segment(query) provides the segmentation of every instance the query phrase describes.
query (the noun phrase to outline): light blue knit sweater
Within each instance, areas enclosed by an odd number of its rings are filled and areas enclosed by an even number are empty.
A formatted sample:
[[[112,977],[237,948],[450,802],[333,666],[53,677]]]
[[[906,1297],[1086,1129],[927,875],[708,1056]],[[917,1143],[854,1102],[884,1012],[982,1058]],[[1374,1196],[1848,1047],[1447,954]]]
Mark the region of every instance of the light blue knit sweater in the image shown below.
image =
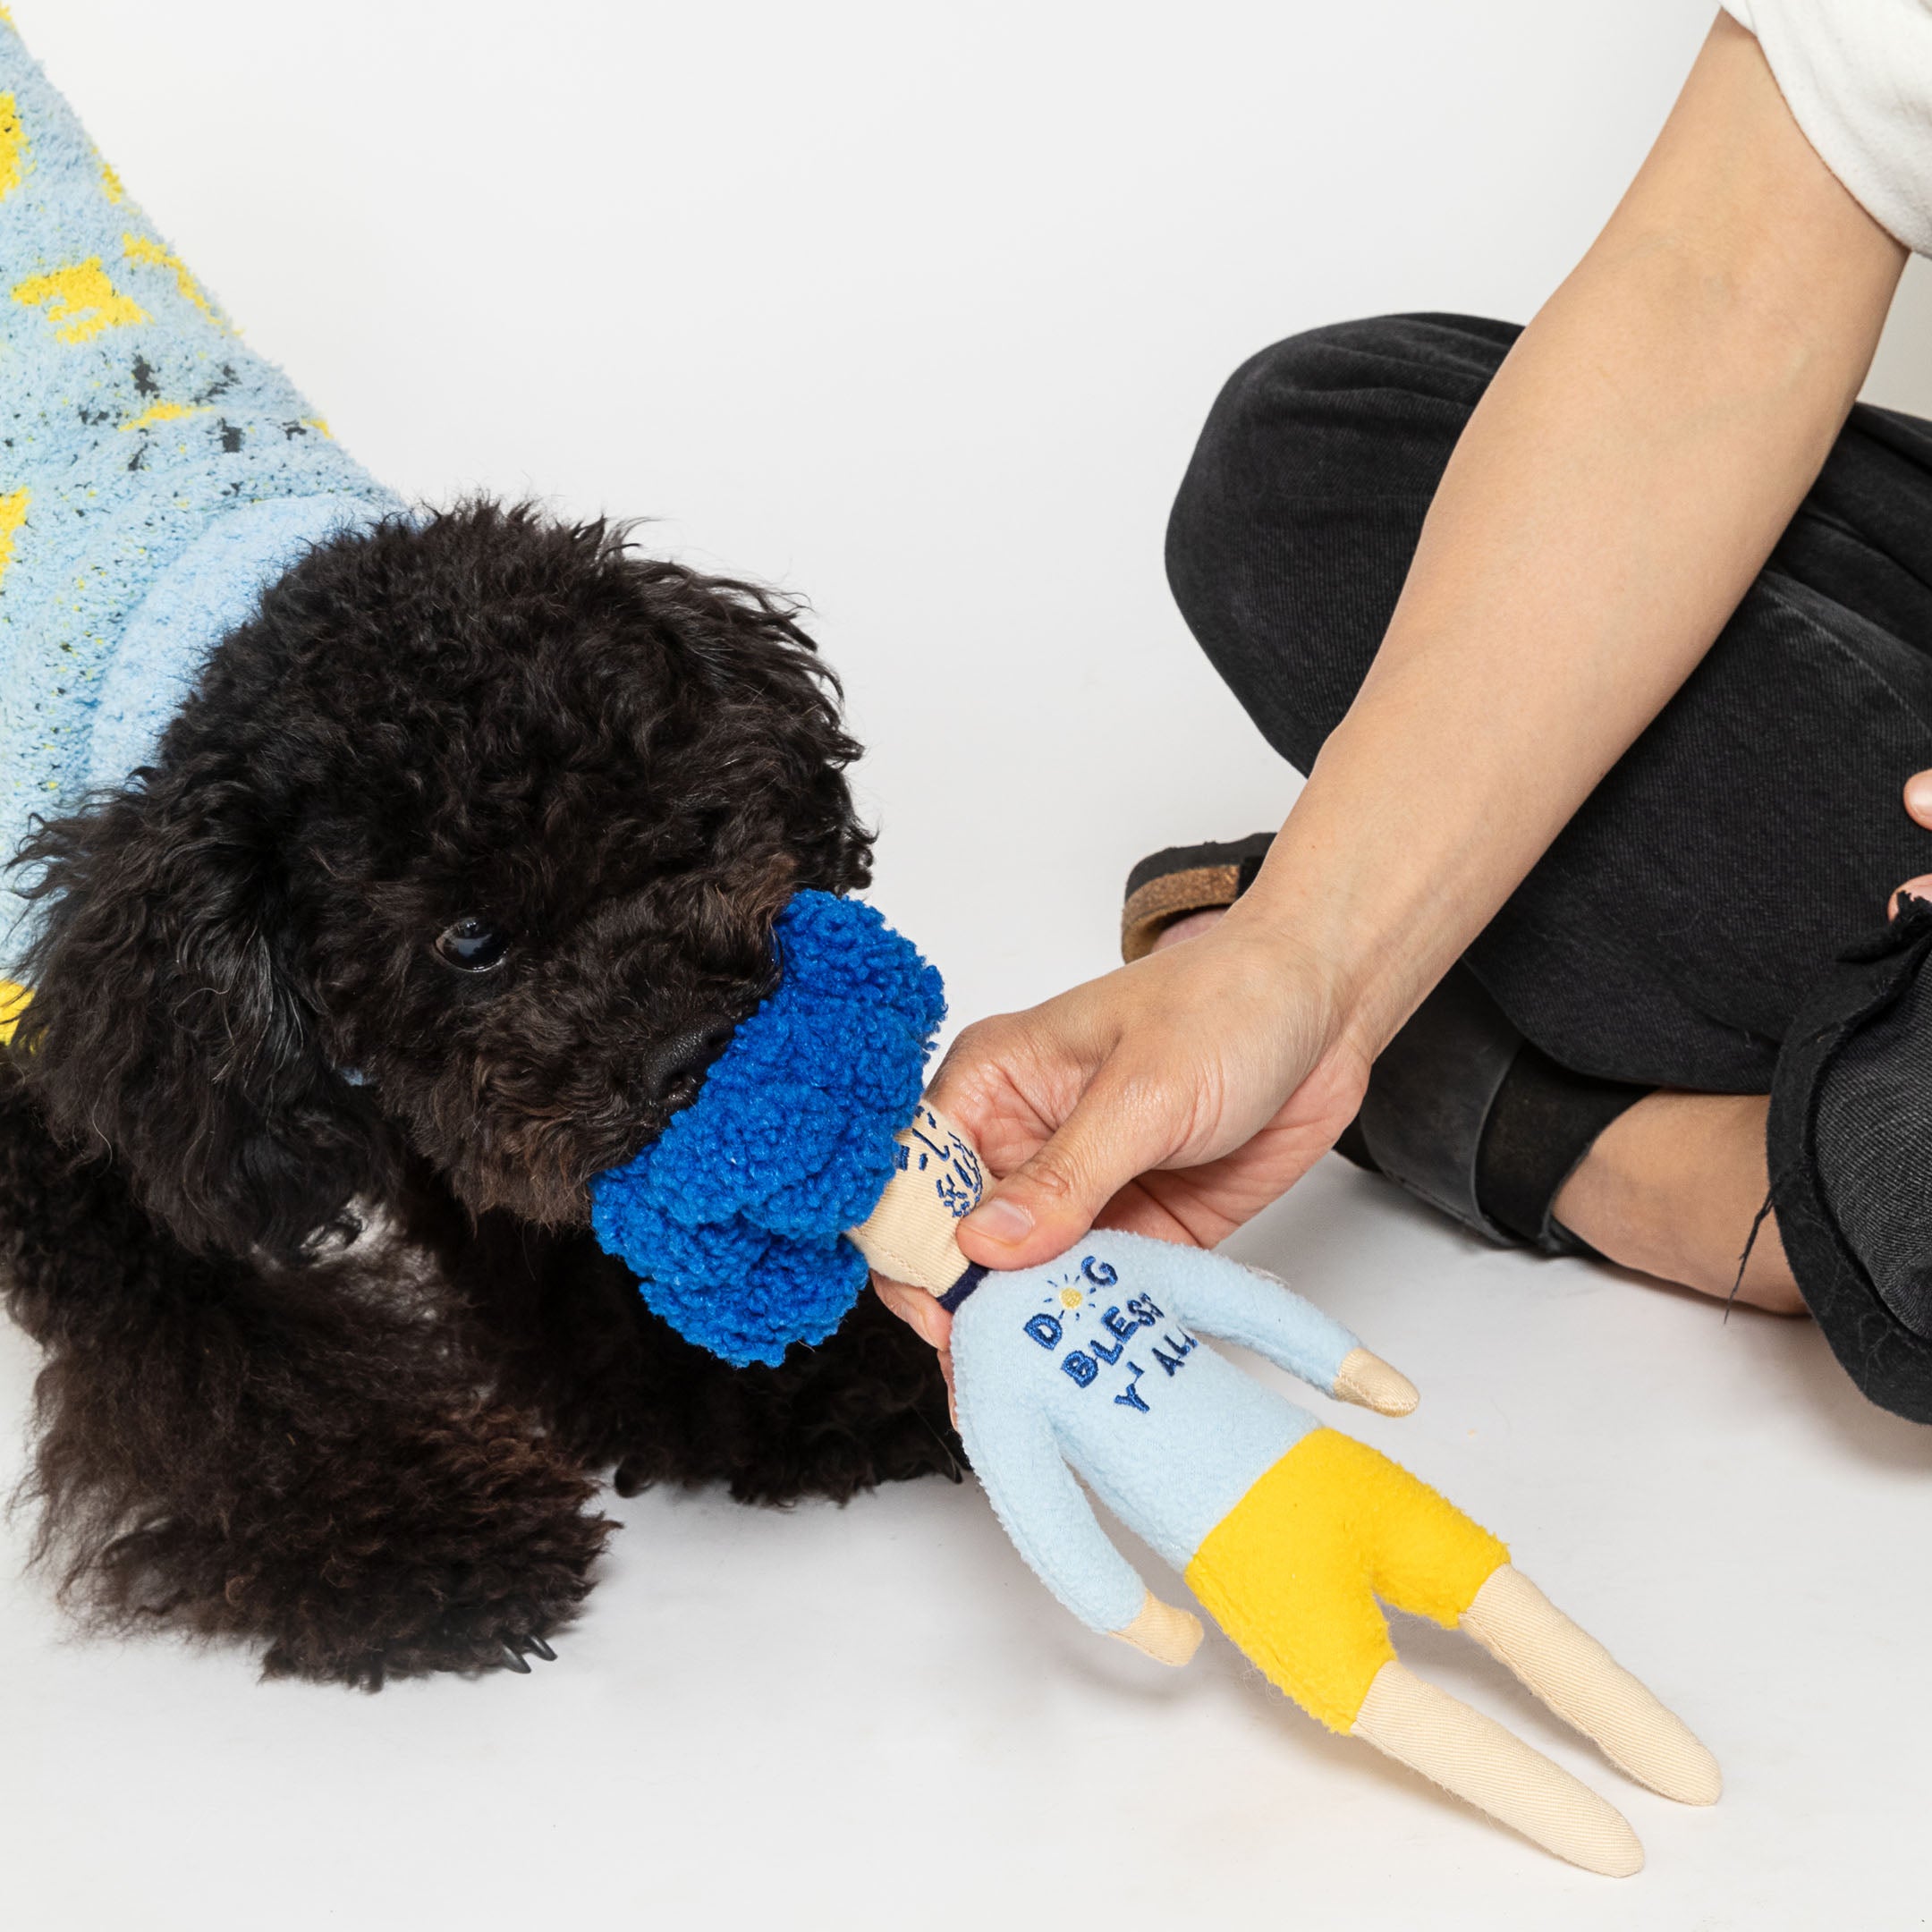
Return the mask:
[[[214,644],[252,614],[262,589],[317,541],[403,508],[331,440],[326,426],[280,371],[252,352],[133,203],[0,10],[0,862],[12,858],[33,816],[70,810],[89,787],[119,783],[148,758]],[[0,901],[0,978],[12,979],[29,929],[11,895]]]

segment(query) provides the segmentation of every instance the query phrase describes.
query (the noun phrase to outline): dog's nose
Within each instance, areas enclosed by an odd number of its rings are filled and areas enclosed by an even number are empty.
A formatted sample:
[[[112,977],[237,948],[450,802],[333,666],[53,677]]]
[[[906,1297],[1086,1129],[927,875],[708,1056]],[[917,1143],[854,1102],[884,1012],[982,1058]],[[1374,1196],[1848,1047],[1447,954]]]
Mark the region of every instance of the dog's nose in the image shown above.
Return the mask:
[[[691,1097],[703,1073],[729,1042],[734,1030],[732,1022],[715,1017],[683,1029],[663,1040],[649,1054],[643,1068],[642,1085],[647,1097],[655,1104],[678,1106]]]

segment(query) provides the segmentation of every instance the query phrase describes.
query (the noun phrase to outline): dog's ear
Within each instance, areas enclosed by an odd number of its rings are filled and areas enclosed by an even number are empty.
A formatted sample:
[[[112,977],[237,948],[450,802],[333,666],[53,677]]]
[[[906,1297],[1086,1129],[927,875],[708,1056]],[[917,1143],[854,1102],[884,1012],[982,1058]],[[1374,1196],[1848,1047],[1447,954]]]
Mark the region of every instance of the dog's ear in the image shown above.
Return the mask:
[[[371,1104],[328,1064],[317,1037],[317,1016],[291,954],[284,869],[248,785],[200,774],[147,772],[122,790],[96,796],[76,815],[39,825],[19,855],[35,934],[23,970],[33,996],[15,1037],[14,1059],[58,1135],[114,1157],[145,1207],[191,1249],[263,1250],[283,1261],[298,1261],[327,1234],[352,1233],[355,1199],[386,1189],[387,1138]]]

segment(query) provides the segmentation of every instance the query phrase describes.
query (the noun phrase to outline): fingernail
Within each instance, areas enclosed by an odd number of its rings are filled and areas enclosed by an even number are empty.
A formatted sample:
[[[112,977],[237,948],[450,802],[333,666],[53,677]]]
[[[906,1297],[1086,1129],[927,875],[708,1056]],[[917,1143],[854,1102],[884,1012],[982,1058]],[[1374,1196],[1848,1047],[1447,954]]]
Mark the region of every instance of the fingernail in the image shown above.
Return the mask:
[[[974,1210],[962,1224],[985,1235],[1002,1245],[1013,1245],[1022,1240],[1033,1230],[1034,1217],[1021,1203],[996,1195]]]
[[[1904,799],[1908,809],[1915,817],[1932,818],[1932,772],[1917,774],[1907,784],[1904,789]]]

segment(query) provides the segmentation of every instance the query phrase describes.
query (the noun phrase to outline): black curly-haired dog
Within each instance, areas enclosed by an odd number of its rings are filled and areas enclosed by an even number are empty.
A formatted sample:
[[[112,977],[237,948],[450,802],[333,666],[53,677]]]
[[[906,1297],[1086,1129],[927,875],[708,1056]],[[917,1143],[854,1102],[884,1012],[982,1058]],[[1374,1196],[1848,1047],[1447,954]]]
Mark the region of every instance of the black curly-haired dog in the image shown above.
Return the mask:
[[[35,999],[0,1067],[0,1262],[13,1313],[48,1352],[37,1393],[38,1540],[74,1601],[106,1620],[255,1641],[269,1672],[376,1686],[389,1674],[525,1664],[580,1603],[611,1524],[593,1509],[598,1471],[614,1467],[616,1489],[724,1481],[740,1499],[775,1503],[958,1468],[932,1352],[868,1299],[835,1337],[775,1368],[729,1369],[673,1335],[588,1233],[587,1182],[657,1132],[770,980],[769,923],[796,888],[863,886],[869,844],[850,801],[835,685],[788,606],[764,592],[637,555],[616,532],[482,504],[328,542],[263,595],[258,618],[225,640],[142,775],[36,833],[17,875],[45,908],[28,974]]]

